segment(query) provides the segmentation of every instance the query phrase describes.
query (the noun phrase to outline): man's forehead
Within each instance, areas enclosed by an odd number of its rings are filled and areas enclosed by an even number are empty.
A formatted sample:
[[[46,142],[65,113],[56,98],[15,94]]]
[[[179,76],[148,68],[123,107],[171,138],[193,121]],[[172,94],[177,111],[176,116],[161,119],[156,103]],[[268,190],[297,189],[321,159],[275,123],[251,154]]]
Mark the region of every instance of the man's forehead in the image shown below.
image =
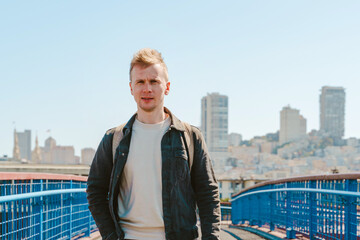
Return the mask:
[[[152,64],[154,65],[147,66],[135,65],[133,68],[131,73],[133,77],[137,78],[135,79],[146,77],[146,78],[151,77],[156,77],[164,74],[164,71],[161,65],[159,64]]]

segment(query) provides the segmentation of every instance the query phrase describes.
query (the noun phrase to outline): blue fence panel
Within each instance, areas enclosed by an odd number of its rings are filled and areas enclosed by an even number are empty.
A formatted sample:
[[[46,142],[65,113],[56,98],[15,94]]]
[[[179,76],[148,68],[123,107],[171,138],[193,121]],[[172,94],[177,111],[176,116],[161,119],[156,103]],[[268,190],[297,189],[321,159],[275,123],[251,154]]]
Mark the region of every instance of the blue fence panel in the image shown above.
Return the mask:
[[[264,184],[260,187],[253,187],[248,191],[244,191],[232,198],[232,220],[233,224],[247,224],[260,226],[264,225],[268,226],[271,230],[284,230],[289,238],[295,238],[296,234],[300,234],[311,239],[327,239],[336,240],[349,239],[353,240],[360,239],[360,200],[359,185],[360,173],[357,179],[304,179],[301,181],[287,181]]]
[[[86,182],[69,180],[0,180],[0,239],[7,239],[11,240],[24,239],[44,240],[59,239],[73,239],[80,236],[89,236],[91,231],[96,230],[96,225],[88,209],[88,205],[85,192],[86,186]]]
[[[230,221],[231,219],[231,205],[221,205],[221,221]]]

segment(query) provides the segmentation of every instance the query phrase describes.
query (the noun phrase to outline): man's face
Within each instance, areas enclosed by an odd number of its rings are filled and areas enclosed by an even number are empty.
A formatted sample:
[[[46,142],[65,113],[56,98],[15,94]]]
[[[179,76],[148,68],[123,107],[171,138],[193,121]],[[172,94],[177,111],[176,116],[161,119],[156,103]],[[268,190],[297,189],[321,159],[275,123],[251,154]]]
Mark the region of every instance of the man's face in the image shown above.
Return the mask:
[[[166,82],[165,73],[163,67],[159,64],[155,64],[144,68],[135,64],[131,72],[131,82],[129,83],[132,94],[137,104],[138,110],[142,110],[146,112],[152,112],[156,110],[162,111],[164,103],[164,95],[169,94],[170,82]]]

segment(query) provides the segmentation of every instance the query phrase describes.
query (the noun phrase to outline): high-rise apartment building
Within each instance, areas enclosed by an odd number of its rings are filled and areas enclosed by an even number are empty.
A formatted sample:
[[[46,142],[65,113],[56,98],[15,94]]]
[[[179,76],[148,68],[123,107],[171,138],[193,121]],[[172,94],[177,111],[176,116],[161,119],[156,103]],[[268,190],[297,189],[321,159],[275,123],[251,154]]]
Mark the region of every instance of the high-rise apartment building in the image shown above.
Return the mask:
[[[227,152],[228,146],[228,97],[224,95],[220,95],[219,93],[211,93],[203,97],[201,101],[201,129],[204,135],[206,143],[210,152]]]
[[[18,144],[20,151],[20,155],[21,159],[31,160],[31,130],[26,130],[23,132],[16,132],[18,140]]]
[[[344,132],[345,104],[345,89],[342,87],[335,87],[325,86],[321,88],[320,101],[320,131],[327,134],[332,137],[338,138],[342,138],[344,136]]]
[[[306,120],[303,116],[299,114],[299,110],[291,108],[290,106],[286,106],[281,110],[280,115],[280,127],[279,140],[280,144],[299,139],[305,136],[306,134]]]

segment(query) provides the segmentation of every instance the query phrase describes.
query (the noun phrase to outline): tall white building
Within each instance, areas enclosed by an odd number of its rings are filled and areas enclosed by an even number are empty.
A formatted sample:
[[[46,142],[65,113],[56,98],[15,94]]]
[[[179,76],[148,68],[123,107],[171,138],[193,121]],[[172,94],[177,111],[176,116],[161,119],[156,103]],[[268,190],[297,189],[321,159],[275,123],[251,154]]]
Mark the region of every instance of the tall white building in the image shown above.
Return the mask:
[[[290,106],[286,106],[281,110],[280,115],[280,123],[279,140],[280,144],[296,140],[305,136],[306,134],[306,120],[303,116],[299,114],[299,110],[291,108]]]
[[[335,87],[325,86],[321,88],[320,101],[320,131],[325,133],[332,137],[338,138],[342,138],[344,136],[344,132],[345,104],[345,89],[342,87]]]
[[[222,173],[225,169],[226,160],[229,156],[228,149],[228,97],[224,95],[220,95],[219,93],[212,93],[202,98],[201,103],[201,129],[208,147],[215,173]]]
[[[31,130],[26,130],[23,132],[16,132],[18,140],[18,144],[20,151],[20,155],[21,159],[31,160]]]
[[[227,152],[228,144],[228,97],[224,95],[220,95],[219,93],[212,93],[202,98],[201,103],[201,129],[204,135],[206,143],[210,152]]]

